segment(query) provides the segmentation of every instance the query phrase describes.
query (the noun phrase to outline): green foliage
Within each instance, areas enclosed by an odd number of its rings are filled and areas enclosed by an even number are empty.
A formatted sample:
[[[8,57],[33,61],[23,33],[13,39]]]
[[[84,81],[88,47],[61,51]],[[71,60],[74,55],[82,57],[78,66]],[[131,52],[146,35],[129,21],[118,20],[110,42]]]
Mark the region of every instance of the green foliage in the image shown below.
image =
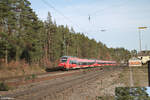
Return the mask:
[[[25,79],[25,81],[30,80],[32,78],[30,76],[26,76]]]
[[[116,88],[115,92],[116,96],[115,100],[150,100],[150,98],[147,93],[146,90],[148,90],[144,87],[131,88],[129,87],[119,87],[117,88]]]
[[[8,91],[9,89],[8,85],[3,82],[0,82],[0,91]]]
[[[114,100],[114,97],[110,96],[104,96],[100,97],[102,96],[98,96],[97,95],[96,100]]]
[[[35,79],[37,77],[36,74],[32,74],[32,79]]]
[[[68,26],[61,25],[57,26],[55,21],[52,21],[52,17],[50,13],[51,12],[48,12],[48,16],[46,21],[44,22],[38,19],[37,15],[35,13],[31,8],[30,6],[30,2],[27,0],[1,0],[0,3],[0,13],[1,11],[0,18],[0,59],[5,59],[6,63],[12,60],[17,60],[15,61],[24,60],[28,63],[31,64],[33,63],[42,64],[42,66],[48,66],[47,62],[51,62],[50,66],[56,66],[58,62],[60,57],[64,55],[75,56],[85,58],[93,58],[107,60],[112,60],[112,59],[120,61],[121,60],[127,60],[129,57],[129,52],[123,48],[109,48],[104,44],[93,39],[90,39],[82,33],[76,33],[73,28],[69,29]]]
[[[114,59],[115,59],[120,62],[123,61],[124,62],[128,62],[129,58],[130,60],[131,54],[128,50],[127,50],[123,48],[110,48],[110,50],[109,50],[111,55],[113,58]]]
[[[27,76],[25,77],[25,81],[32,80],[36,79],[37,77],[37,75],[35,74],[30,75],[32,76]]]
[[[133,57],[137,57],[137,50],[131,50],[131,56]]]

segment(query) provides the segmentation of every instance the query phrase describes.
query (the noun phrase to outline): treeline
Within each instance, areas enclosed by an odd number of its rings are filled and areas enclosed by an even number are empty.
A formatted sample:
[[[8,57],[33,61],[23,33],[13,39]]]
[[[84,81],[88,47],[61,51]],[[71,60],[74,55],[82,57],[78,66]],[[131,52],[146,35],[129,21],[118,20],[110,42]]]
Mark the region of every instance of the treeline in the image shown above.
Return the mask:
[[[113,48],[109,48],[104,44],[100,42],[96,42],[94,39],[90,39],[82,33],[77,33],[72,29],[74,28],[69,29],[67,26],[61,25],[57,25],[55,21],[52,21],[51,15],[49,12],[48,15],[47,20],[43,21],[40,20],[30,6],[31,5],[29,1],[27,0],[0,0],[0,60],[1,62],[5,62],[6,64],[12,61],[17,61],[24,60],[29,64],[35,63],[44,66],[55,66],[59,60],[60,56],[66,55],[75,56],[85,58],[94,58],[99,59],[110,60],[115,59],[119,61],[123,59],[128,59],[130,54],[130,52],[129,51],[122,48],[115,49]]]
[[[128,49],[120,48],[109,48],[110,53],[111,57],[115,59],[117,61],[121,63],[128,63],[128,61],[131,57],[132,56],[130,51],[126,50]]]

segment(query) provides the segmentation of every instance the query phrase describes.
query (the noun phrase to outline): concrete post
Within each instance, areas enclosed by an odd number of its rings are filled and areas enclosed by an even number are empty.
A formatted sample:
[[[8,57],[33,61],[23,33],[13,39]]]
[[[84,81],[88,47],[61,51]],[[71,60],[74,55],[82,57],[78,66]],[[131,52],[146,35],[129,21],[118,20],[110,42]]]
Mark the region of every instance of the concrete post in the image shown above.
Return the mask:
[[[148,61],[148,86],[150,86],[150,61]]]

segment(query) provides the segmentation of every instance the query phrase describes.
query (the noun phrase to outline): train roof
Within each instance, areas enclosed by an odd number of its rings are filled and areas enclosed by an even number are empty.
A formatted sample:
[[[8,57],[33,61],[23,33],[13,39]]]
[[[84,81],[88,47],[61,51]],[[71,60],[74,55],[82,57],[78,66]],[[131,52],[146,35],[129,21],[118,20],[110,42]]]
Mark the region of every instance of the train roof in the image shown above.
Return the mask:
[[[115,61],[110,61],[102,60],[92,59],[80,58],[79,58],[75,56],[62,56],[61,58],[65,57],[65,58],[69,59],[67,58],[75,58],[82,62],[86,61],[85,62],[87,61],[92,62],[94,61],[99,62],[117,62]]]
[[[78,58],[74,56],[62,56],[61,58],[65,57],[68,58]]]

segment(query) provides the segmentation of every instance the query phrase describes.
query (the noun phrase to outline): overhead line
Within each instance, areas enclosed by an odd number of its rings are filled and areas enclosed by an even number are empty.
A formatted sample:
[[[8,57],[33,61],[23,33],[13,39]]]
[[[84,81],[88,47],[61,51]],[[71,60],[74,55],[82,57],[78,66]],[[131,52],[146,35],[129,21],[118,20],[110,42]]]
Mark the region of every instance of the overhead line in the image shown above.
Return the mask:
[[[80,28],[78,24],[76,24],[71,20],[69,20],[71,19],[66,16],[60,11],[55,8],[55,7],[45,0],[41,0],[44,4],[56,11],[56,12],[62,16],[71,23],[77,27],[79,28],[77,29],[81,29],[82,32],[84,30]]]
[[[89,17],[91,17],[97,14],[98,13],[111,8],[114,7],[118,7],[122,6],[122,5],[127,3],[129,0],[127,0],[127,1],[119,3],[120,4],[115,4],[111,5],[108,7],[101,9],[89,14]],[[92,26],[93,26],[93,25],[92,24]],[[95,25],[94,24],[94,26],[95,26]]]

